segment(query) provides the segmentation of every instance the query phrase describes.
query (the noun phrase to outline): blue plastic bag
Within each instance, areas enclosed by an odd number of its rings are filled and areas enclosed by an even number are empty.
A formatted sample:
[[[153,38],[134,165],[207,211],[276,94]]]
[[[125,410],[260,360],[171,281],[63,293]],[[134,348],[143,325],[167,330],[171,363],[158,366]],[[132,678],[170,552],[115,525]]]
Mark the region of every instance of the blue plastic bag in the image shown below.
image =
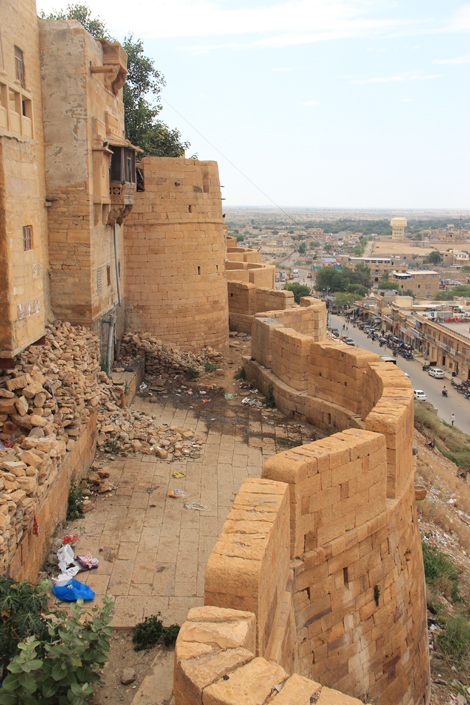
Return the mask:
[[[63,601],[75,601],[82,597],[84,601],[93,600],[95,596],[95,592],[87,585],[80,582],[74,579],[72,579],[62,586],[53,585],[52,590],[53,594],[59,599]]]

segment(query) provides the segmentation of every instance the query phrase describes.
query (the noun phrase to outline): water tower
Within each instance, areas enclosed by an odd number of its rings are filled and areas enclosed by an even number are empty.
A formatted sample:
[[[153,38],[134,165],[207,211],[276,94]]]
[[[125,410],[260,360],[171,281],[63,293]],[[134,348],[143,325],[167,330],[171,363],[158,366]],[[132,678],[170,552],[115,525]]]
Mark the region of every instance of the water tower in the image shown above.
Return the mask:
[[[407,224],[407,220],[402,217],[395,217],[391,219],[392,233],[392,241],[400,241],[404,240],[404,231]]]

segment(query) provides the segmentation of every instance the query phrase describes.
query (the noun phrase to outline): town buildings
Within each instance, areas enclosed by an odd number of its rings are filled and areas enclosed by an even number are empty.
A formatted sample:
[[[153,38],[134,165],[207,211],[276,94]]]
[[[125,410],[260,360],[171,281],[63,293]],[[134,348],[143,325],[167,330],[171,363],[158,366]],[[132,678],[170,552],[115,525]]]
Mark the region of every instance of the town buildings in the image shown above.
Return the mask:
[[[403,272],[394,270],[389,276],[392,287],[404,291],[410,290],[416,298],[431,299],[439,292],[439,272],[432,270],[427,270],[409,269]]]

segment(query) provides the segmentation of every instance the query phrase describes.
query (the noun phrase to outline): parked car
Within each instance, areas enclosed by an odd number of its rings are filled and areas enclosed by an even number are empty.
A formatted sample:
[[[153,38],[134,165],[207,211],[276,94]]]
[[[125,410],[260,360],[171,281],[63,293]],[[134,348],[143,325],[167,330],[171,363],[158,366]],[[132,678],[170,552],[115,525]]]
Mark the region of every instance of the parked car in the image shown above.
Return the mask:
[[[414,390],[414,399],[417,400],[422,401],[426,400],[426,393],[422,390]]]
[[[348,337],[345,341],[347,345],[349,345],[354,346],[355,344],[353,339]]]
[[[339,330],[336,328],[332,328],[331,331],[331,333],[337,337],[339,337]]]
[[[444,373],[442,369],[434,367],[433,367],[428,370],[428,374],[433,377],[439,379],[443,379],[444,377]]]

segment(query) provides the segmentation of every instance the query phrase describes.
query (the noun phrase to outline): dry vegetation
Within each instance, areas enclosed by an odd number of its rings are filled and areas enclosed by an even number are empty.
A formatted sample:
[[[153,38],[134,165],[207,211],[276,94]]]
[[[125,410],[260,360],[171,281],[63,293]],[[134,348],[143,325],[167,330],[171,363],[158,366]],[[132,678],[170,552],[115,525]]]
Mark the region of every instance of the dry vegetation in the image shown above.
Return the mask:
[[[428,621],[431,655],[432,695],[431,701],[432,705],[445,705],[456,702],[462,705],[470,700],[470,667],[469,663],[470,651],[470,487],[467,481],[467,472],[470,467],[470,438],[457,429],[446,424],[421,405],[416,405],[415,416],[415,446],[417,450],[417,482],[425,486],[427,490],[427,498],[417,503],[422,538],[427,587]],[[427,445],[434,440],[435,448]]]

